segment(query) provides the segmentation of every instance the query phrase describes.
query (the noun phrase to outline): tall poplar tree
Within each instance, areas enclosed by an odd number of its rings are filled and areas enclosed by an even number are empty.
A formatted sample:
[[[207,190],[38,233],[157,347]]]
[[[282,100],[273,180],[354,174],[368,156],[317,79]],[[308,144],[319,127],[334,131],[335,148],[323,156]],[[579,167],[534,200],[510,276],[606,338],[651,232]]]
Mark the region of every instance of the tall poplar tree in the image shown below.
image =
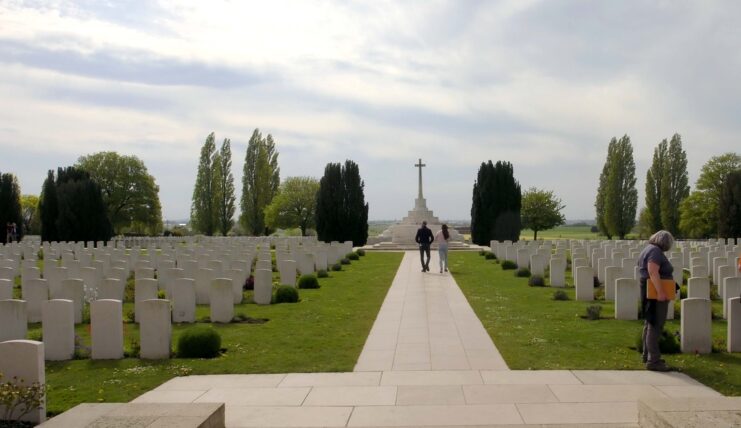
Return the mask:
[[[647,172],[645,189],[646,195],[645,197],[646,209],[643,220],[646,224],[644,225],[650,233],[652,233],[662,229],[661,200],[662,202],[662,180],[665,174],[665,167],[667,155],[667,149],[668,143],[664,138],[654,150],[652,164]]]
[[[721,238],[737,238],[741,236],[741,169],[727,175],[722,186],[719,203],[719,214],[718,233]]]
[[[217,216],[215,192],[217,185],[214,173],[215,135],[212,131],[208,136],[201,150],[197,176],[192,198],[191,215],[191,224],[193,229],[208,236],[212,236],[217,228]]]
[[[629,137],[626,135],[616,142],[612,156],[609,162],[606,190],[604,197],[604,214],[605,224],[611,235],[624,239],[634,226],[636,221],[637,195],[635,172],[635,165],[633,157],[633,148]]]
[[[20,240],[24,232],[23,229],[23,219],[21,205],[21,193],[17,178],[14,174],[6,173],[0,175],[0,227],[2,227],[2,231],[0,234],[0,242],[5,244],[7,239],[5,226],[9,223],[15,223],[17,232]]]
[[[354,246],[362,246],[367,242],[368,232],[368,206],[364,198],[364,183],[360,176],[358,164],[347,159],[344,165],[337,163],[330,163],[326,166],[324,175],[320,180],[316,206],[316,228],[319,240],[327,242],[334,241],[352,241]]]
[[[491,240],[503,241],[505,240],[518,241],[521,229],[521,211],[522,197],[520,185],[514,178],[512,163],[499,161],[495,164],[489,161],[481,164],[473,188],[473,193],[471,215],[471,232],[473,242],[479,245],[489,245]]]
[[[681,135],[675,134],[672,138],[669,144],[662,173],[660,198],[661,218],[661,228],[670,232],[676,236],[679,235],[680,210],[680,206],[683,200],[689,196],[689,191],[686,153],[682,148]]]
[[[233,219],[235,212],[235,188],[233,175],[231,171],[232,165],[232,156],[230,144],[230,139],[225,138],[218,153],[218,171],[216,168],[217,164],[214,160],[215,171],[215,175],[218,187],[216,208],[218,222],[217,226],[220,233],[225,237],[232,228],[234,223]]]
[[[241,203],[242,212],[240,222],[245,230],[252,235],[259,235],[268,234],[269,230],[266,228],[264,210],[270,204],[277,193],[280,185],[280,171],[278,165],[278,153],[272,136],[262,137],[259,129],[255,129],[248,143],[243,170],[243,181]]]
[[[595,202],[596,222],[598,230],[609,239],[612,239],[612,234],[607,225],[605,213],[606,207],[606,195],[608,191],[608,180],[610,165],[617,143],[617,139],[613,137],[608,146],[608,151],[606,160],[599,178],[599,183]]]

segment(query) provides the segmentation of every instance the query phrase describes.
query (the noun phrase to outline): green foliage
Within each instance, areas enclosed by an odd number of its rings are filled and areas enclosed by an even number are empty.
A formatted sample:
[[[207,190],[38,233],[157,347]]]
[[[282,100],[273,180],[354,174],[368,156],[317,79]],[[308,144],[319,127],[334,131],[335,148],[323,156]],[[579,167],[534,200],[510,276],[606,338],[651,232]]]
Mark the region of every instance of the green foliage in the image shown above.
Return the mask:
[[[217,228],[217,221],[216,198],[218,187],[218,182],[214,174],[214,163],[219,163],[220,161],[217,155],[215,155],[215,135],[212,131],[208,136],[204,144],[201,149],[197,175],[192,198],[191,215],[191,226],[193,230],[204,234],[211,237],[215,232]]]
[[[211,326],[205,326],[198,325],[187,328],[180,336],[177,343],[177,356],[180,358],[214,358],[219,356],[221,345],[221,337],[217,331]]]
[[[332,271],[340,271],[342,270],[342,266],[341,263],[336,263],[332,265],[331,268]]]
[[[512,270],[517,269],[517,264],[514,262],[510,260],[503,260],[501,264],[503,270]]]
[[[19,420],[32,411],[39,408],[44,402],[46,391],[46,385],[40,384],[36,381],[27,386],[24,379],[19,379],[15,377],[2,383],[3,374],[0,372],[0,406],[5,412],[0,416],[0,420],[6,421],[15,420]]]
[[[554,291],[552,299],[558,301],[565,301],[569,300],[569,296],[568,295],[565,291],[561,290],[558,290]]]
[[[298,302],[299,298],[299,293],[297,289],[291,286],[285,285],[279,287],[276,291],[275,296],[275,303],[294,303]]]
[[[362,257],[366,255],[366,251],[362,248],[355,251],[358,256]]]
[[[652,165],[647,172],[645,189],[646,193],[645,200],[646,205],[645,210],[641,214],[642,225],[645,229],[645,233],[649,235],[657,231],[662,229],[661,212],[661,197],[662,183],[667,155],[667,150],[668,143],[664,138],[654,150]]]
[[[15,175],[8,173],[0,174],[0,227],[2,227],[2,232],[0,232],[0,242],[4,244],[7,243],[6,228],[7,223],[16,223],[17,231],[19,235],[19,240],[23,235],[23,218],[21,202],[21,193],[19,184]]]
[[[545,281],[542,275],[533,275],[529,278],[528,283],[528,285],[534,287],[544,287],[545,285]]]
[[[364,192],[364,182],[360,176],[358,164],[350,160],[346,160],[344,164],[330,163],[326,165],[324,174],[320,181],[316,207],[316,229],[319,240],[326,242],[335,241],[352,241],[354,246],[362,246],[366,244],[368,236],[368,205],[365,201]]]
[[[320,288],[320,286],[316,276],[308,274],[299,276],[298,283],[298,289],[316,289]]]
[[[235,194],[234,178],[232,172],[232,156],[230,139],[225,138],[217,155],[214,156],[214,177],[216,190],[214,196],[216,200],[215,208],[216,212],[217,230],[225,237],[232,229],[234,225],[235,203],[236,199]]]
[[[602,305],[590,305],[586,307],[586,319],[591,320],[599,320],[602,309]]]
[[[529,277],[531,276],[531,272],[529,268],[525,267],[519,267],[515,273],[515,276],[520,277]]]
[[[265,223],[270,229],[283,228],[300,228],[302,236],[306,236],[309,228],[315,227],[316,206],[319,183],[316,179],[309,177],[289,177],[280,185],[279,192],[265,209]]]
[[[271,234],[270,230],[266,227],[264,211],[278,193],[280,182],[280,170],[278,166],[278,155],[272,135],[268,134],[264,139],[259,129],[255,129],[248,143],[243,171],[240,222],[243,228],[248,234],[256,236]]]
[[[327,271],[323,269],[321,269],[317,271],[317,277],[320,278],[325,278],[329,277],[329,275]]]
[[[664,329],[659,339],[659,349],[662,354],[676,354],[681,352],[681,347],[680,342],[678,338],[678,334],[673,334],[666,329]],[[642,333],[639,333],[635,339],[636,349],[639,353],[643,353]]]
[[[359,257],[357,253],[351,252],[346,255],[346,259],[347,258],[354,261],[359,260]]]
[[[539,190],[533,187],[522,194],[521,213],[522,227],[531,229],[534,233],[533,239],[537,240],[538,231],[550,229],[565,223],[565,217],[561,212],[565,206],[562,203],[560,199],[556,197],[553,191]]]
[[[675,235],[679,235],[680,209],[681,202],[689,196],[689,192],[686,153],[682,148],[681,138],[679,134],[675,134],[670,141],[667,153],[666,161],[663,167],[662,172],[663,176],[661,181],[660,206],[662,229],[666,230]]]
[[[486,251],[484,254],[485,259],[488,260],[495,260],[497,259],[496,255],[492,252],[490,251]]]
[[[713,157],[704,164],[699,177],[696,182],[695,189],[681,205],[680,229],[686,238],[706,238],[718,235],[720,198],[725,181],[729,174],[741,169],[741,155],[734,153],[725,153],[725,154]]]
[[[622,240],[631,231],[636,222],[637,194],[635,172],[635,164],[633,158],[633,149],[629,138],[626,134],[620,140],[612,139],[608,149],[607,173],[603,199],[604,204],[603,211],[603,221],[608,233],[608,237],[617,236]]]
[[[522,202],[520,185],[514,178],[512,163],[499,161],[495,165],[490,161],[480,165],[477,177],[473,187],[473,198],[471,212],[471,238],[474,243],[480,245],[489,245],[491,240],[502,241],[506,240],[517,241],[522,228],[520,215]]]
[[[340,263],[343,265],[347,265],[351,264],[351,261],[347,257],[340,259]]]
[[[135,156],[123,156],[115,152],[99,152],[90,155],[79,157],[76,167],[89,173],[91,178],[100,185],[107,212],[115,233],[120,234],[127,232],[145,233],[151,235],[156,235],[162,232],[162,218],[158,187],[153,176],[149,174],[147,169],[142,160]],[[132,230],[132,225],[138,225],[142,230]]]
[[[108,241],[113,234],[113,228],[109,220],[106,207],[100,186],[90,176],[88,172],[72,167],[58,168],[55,179],[53,171],[49,171],[43,188],[40,205],[42,223],[41,225],[42,241]]]
[[[39,216],[39,197],[35,195],[22,195],[21,198],[22,220],[23,228],[23,234],[39,235],[41,226]]]
[[[741,170],[731,173],[727,176],[721,192],[719,206],[719,216],[718,233],[720,237],[729,238],[733,238],[741,236]]]
[[[596,217],[595,218],[598,231],[609,239],[611,239],[612,235],[607,225],[605,214],[606,207],[605,206],[608,182],[609,168],[612,155],[614,148],[614,143],[615,139],[613,138],[608,147],[607,159],[600,175],[595,204]]]

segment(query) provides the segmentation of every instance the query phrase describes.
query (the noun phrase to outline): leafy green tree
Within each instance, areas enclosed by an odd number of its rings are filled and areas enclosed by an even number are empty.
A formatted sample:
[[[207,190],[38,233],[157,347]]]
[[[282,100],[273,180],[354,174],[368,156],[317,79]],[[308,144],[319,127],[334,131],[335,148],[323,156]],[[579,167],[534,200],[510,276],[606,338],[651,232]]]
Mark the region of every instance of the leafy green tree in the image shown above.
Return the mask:
[[[231,171],[232,165],[232,157],[230,143],[230,139],[225,139],[222,144],[218,156],[215,156],[214,165],[215,174],[218,190],[216,194],[218,198],[216,207],[218,220],[218,227],[221,234],[225,236],[230,232],[234,224],[233,218],[235,213],[235,188],[233,175]]]
[[[534,234],[533,240],[537,240],[538,231],[550,229],[565,223],[565,218],[561,211],[565,207],[562,203],[560,199],[556,197],[553,191],[540,190],[533,187],[523,193],[521,211],[522,227],[533,230]]]
[[[344,165],[330,163],[325,168],[325,172],[319,183],[319,190],[317,194],[316,215],[316,228],[319,239],[326,242],[335,241],[352,241],[354,246],[362,246],[367,242],[368,232],[368,205],[365,201],[364,194],[364,183],[360,176],[359,169],[356,163],[347,159]]]
[[[661,217],[662,229],[669,231],[676,236],[680,234],[679,221],[680,223],[680,206],[682,201],[689,196],[689,191],[686,153],[682,148],[681,135],[675,134],[670,141],[666,155],[666,160],[662,172],[660,199]]]
[[[731,173],[741,169],[741,156],[731,152],[711,158],[702,168],[700,175],[696,182],[695,189],[689,196],[690,201],[682,204],[680,208],[680,229],[685,236],[691,238],[699,238],[717,236],[718,232],[720,196],[726,179]]]
[[[481,164],[473,188],[473,193],[471,215],[471,232],[473,242],[479,245],[489,245],[491,240],[503,241],[505,240],[518,241],[521,229],[521,211],[522,197],[520,185],[514,178],[512,163],[499,161],[495,164],[489,161]]]
[[[9,243],[7,241],[6,227],[8,223],[15,223],[20,240],[23,235],[23,220],[21,202],[21,195],[19,183],[15,175],[10,173],[0,174],[0,227],[3,227],[0,239],[3,244]]]
[[[264,211],[277,193],[280,183],[280,171],[278,165],[278,156],[273,138],[270,134],[264,139],[259,129],[255,129],[248,143],[243,170],[243,181],[241,203],[242,213],[240,219],[243,229],[252,235],[263,235],[269,232],[265,224]]]
[[[279,192],[265,210],[265,217],[266,225],[272,229],[283,228],[300,228],[302,236],[306,236],[308,229],[315,226],[317,195],[319,188],[319,183],[316,179],[309,177],[289,177],[280,185]]]
[[[38,235],[40,232],[40,223],[38,213],[39,197],[35,195],[21,195],[21,204],[23,223],[24,233],[27,234]]]
[[[208,236],[212,236],[217,228],[217,216],[215,187],[217,186],[214,174],[215,134],[212,132],[207,138],[201,149],[200,158],[195,186],[193,191],[191,211],[191,224],[193,229]]]
[[[163,228],[159,190],[154,178],[148,171],[142,160],[133,155],[121,155],[116,152],[100,152],[80,157],[76,167],[89,173],[92,179],[96,181],[103,191],[103,197],[109,218],[117,235],[126,232],[138,232],[141,227],[144,234],[157,235],[161,233]]]
[[[596,217],[596,224],[598,229],[601,234],[605,235],[608,239],[612,239],[612,234],[607,226],[605,214],[605,200],[608,189],[608,179],[610,163],[613,157],[613,153],[617,144],[617,140],[613,137],[608,146],[608,154],[599,179],[599,184],[595,203]]]
[[[619,140],[613,139],[610,144],[614,146],[609,164],[604,199],[604,222],[611,236],[617,236],[623,240],[636,224],[637,204],[637,194],[635,172],[635,166],[633,158],[633,149],[629,138],[626,134]]]
[[[741,170],[737,170],[727,175],[721,192],[719,204],[719,223],[718,228],[719,236],[725,238],[734,238],[741,237]]]
[[[74,167],[58,168],[55,179],[53,171],[49,171],[48,177],[44,183],[40,205],[42,224],[42,239],[46,241],[108,241],[113,234],[113,228],[109,219],[101,188],[96,181],[91,178],[88,172]]]
[[[664,174],[668,148],[668,142],[664,138],[654,150],[653,159],[652,164],[647,173],[646,180],[645,196],[646,210],[642,215],[642,221],[644,226],[649,233],[652,233],[662,229],[661,203],[662,199],[662,179]]]

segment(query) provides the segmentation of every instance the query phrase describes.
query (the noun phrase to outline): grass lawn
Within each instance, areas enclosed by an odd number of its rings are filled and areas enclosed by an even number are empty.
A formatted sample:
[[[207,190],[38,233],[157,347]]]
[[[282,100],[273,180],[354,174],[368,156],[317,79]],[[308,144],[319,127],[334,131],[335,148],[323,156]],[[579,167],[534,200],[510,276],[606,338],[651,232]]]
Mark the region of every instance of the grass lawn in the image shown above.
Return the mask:
[[[606,239],[605,236],[590,231],[591,226],[570,226],[564,225],[552,229],[540,231],[538,233],[538,240],[572,239],[587,240]],[[534,234],[532,230],[528,229],[522,229],[520,236],[520,240],[533,240]],[[626,239],[638,239],[637,235],[633,233],[626,235]]]
[[[94,361],[86,359],[63,362],[46,362],[46,377],[48,389],[47,409],[50,415],[58,414],[82,402],[126,402],[176,376],[195,374],[319,372],[352,371],[377,314],[402,258],[402,253],[370,253],[337,272],[330,272],[330,277],[318,279],[322,287],[317,290],[300,290],[300,303],[264,306],[242,304],[235,307],[235,314],[243,314],[255,319],[270,319],[264,324],[238,323],[214,326],[222,336],[222,345],[227,351],[220,357],[212,360],[182,359],[149,362],[132,358],[114,361]],[[126,323],[125,328],[125,349],[130,352],[132,339],[138,340],[138,325]],[[84,345],[89,346],[89,325],[81,325],[76,330]],[[173,325],[173,348],[180,335],[189,325]],[[29,337],[39,339],[40,325],[32,323],[29,327]],[[208,317],[209,306],[198,306],[197,318]],[[124,314],[133,307],[133,303],[124,303]],[[251,292],[246,292],[247,299],[251,298]]]
[[[486,260],[476,253],[452,252],[450,256],[451,272],[510,368],[517,369],[644,369],[636,349],[636,340],[642,329],[643,321],[620,321],[614,319],[614,306],[612,302],[601,301],[602,311],[600,320],[590,321],[582,318],[591,302],[576,302],[574,286],[563,289],[570,296],[568,301],[552,301],[553,292],[560,288],[542,287],[528,287],[526,278],[516,278],[512,270],[505,271],[493,260]],[[741,396],[741,353],[731,354],[724,351],[705,355],[676,354],[664,356],[669,364],[725,395]],[[713,346],[725,349],[726,321],[713,320]],[[679,319],[667,322],[666,328],[672,332],[680,330]],[[713,301],[714,313],[722,313],[721,301]],[[567,283],[574,285],[568,276]]]

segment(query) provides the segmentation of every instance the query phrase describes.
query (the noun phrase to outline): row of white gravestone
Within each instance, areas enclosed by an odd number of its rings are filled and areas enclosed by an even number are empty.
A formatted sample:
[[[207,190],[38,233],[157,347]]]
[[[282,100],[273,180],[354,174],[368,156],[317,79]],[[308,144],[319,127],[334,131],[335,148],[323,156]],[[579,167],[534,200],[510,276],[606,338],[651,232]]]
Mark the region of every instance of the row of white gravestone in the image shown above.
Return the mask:
[[[60,361],[73,359],[75,352],[75,306],[73,301],[65,299],[55,299],[42,302],[42,336],[44,345],[44,359],[52,361]],[[124,357],[124,343],[122,305],[120,300],[95,300],[90,304],[91,328],[91,359],[120,359]],[[171,345],[171,306],[169,300],[152,299],[139,302],[140,357],[144,359],[158,359],[169,358]],[[0,342],[25,339],[27,335],[27,323],[25,319],[25,302],[21,300],[0,300]],[[216,313],[212,309],[212,316]],[[225,308],[216,308],[217,311]]]

